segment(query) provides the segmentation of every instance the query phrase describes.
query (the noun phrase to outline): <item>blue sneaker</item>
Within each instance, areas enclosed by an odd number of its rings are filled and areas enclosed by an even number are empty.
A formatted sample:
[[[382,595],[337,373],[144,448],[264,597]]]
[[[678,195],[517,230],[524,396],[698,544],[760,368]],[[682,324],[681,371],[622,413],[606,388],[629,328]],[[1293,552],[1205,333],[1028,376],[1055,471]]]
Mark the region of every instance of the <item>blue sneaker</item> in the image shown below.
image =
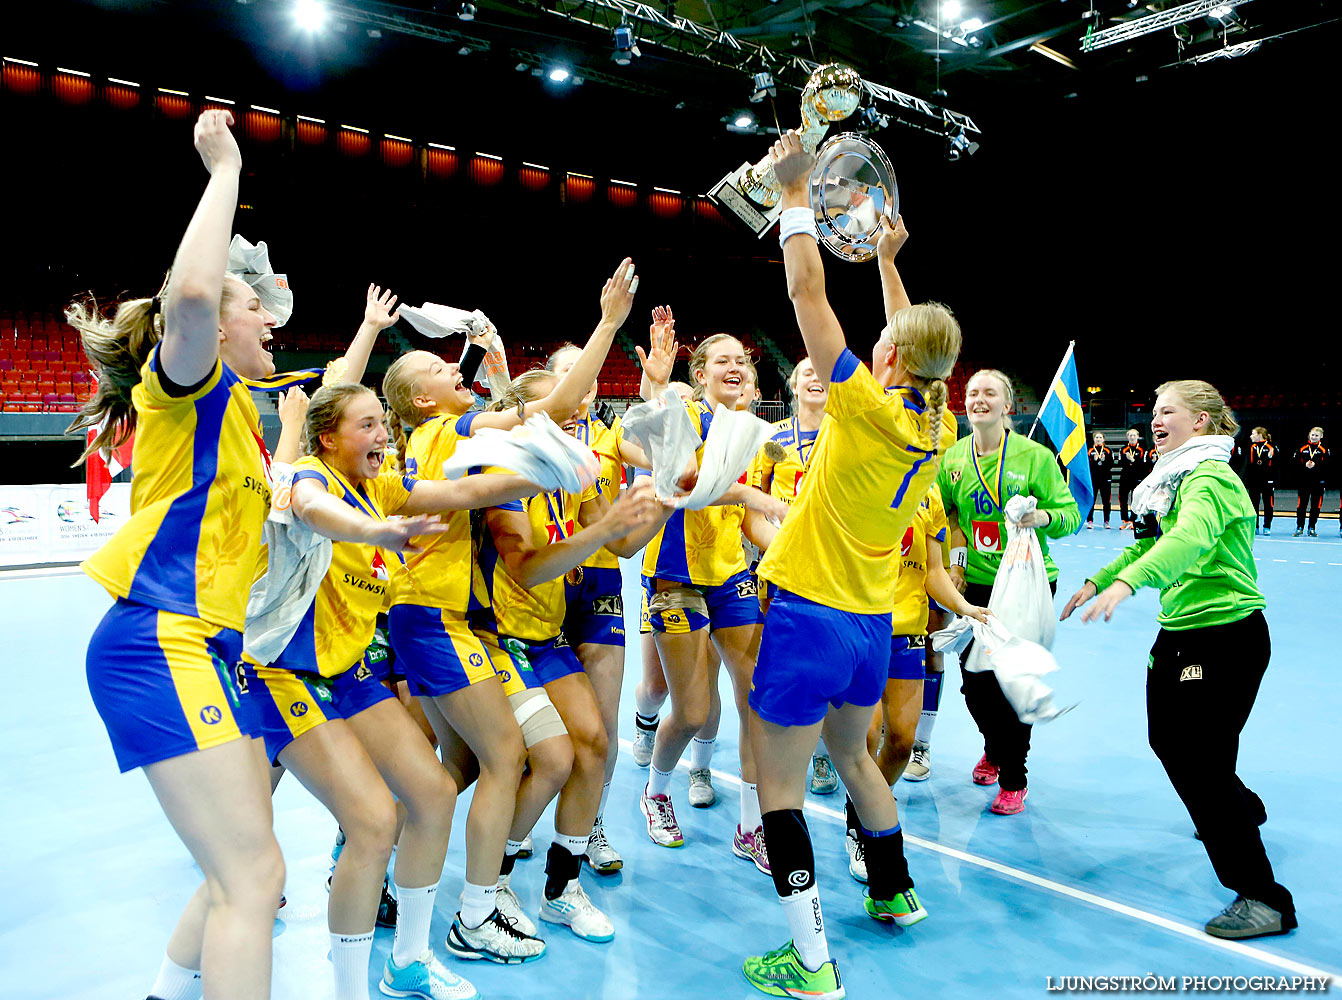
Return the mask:
[[[449,971],[437,961],[432,952],[426,950],[418,960],[410,963],[403,968],[398,968],[389,956],[379,986],[380,992],[389,997],[417,997],[426,1000],[478,1000],[480,995],[471,983]]]

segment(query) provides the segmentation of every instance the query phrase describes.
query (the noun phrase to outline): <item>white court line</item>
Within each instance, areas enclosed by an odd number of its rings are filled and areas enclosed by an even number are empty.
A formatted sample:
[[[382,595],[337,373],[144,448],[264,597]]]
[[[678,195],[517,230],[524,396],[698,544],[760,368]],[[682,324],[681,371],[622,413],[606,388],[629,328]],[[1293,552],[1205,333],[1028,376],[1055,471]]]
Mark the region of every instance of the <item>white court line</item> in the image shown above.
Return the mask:
[[[1258,961],[1296,974],[1318,978],[1342,979],[1339,974],[1304,964],[1240,942],[1211,937],[1200,927],[1188,925],[985,858],[904,832],[904,842],[1003,875],[1021,882],[1125,916],[1132,918],[1241,957]],[[808,812],[847,822],[842,811],[807,801],[803,808]],[[711,774],[717,779],[739,788],[741,780],[738,776],[712,769]],[[618,742],[623,750],[632,753],[632,741],[621,738]],[[677,763],[678,769],[688,770],[688,762],[683,760]]]

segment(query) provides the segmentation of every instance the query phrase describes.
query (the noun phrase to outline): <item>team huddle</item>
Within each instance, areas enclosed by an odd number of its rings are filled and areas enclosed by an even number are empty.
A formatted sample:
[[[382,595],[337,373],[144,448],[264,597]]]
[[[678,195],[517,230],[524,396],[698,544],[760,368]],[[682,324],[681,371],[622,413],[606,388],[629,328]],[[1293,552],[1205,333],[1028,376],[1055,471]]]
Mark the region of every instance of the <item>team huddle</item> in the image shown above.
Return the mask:
[[[894,262],[908,234],[901,220],[885,220],[877,256],[886,322],[865,361],[850,350],[828,300],[806,184],[812,161],[789,132],[770,151],[784,197],[780,228],[789,292],[807,351],[789,380],[795,407],[731,488],[701,509],[677,507],[653,488],[654,454],[595,400],[597,376],[638,290],[633,261],[623,260],[599,292],[600,318],[584,344],[564,347],[481,411],[469,386],[486,350],[474,339],[459,364],[416,350],[390,365],[378,396],[360,383],[374,337],[396,319],[394,296],[370,285],[364,321],[349,351],[311,398],[293,389],[280,398],[281,436],[270,454],[250,390],[274,377],[271,312],[225,265],[242,163],[229,112],[205,112],[194,141],[211,177],[160,291],[103,315],[89,302],[68,311],[101,378],[77,425],[103,427],[89,451],[137,434],[131,519],[84,567],[116,599],[88,645],[87,679],[122,771],[142,767],[164,811],[206,876],[171,935],[152,998],[269,996],[272,921],[285,883],[270,799],[276,782],[289,770],[339,821],[327,912],[337,1000],[366,997],[374,927],[396,928],[379,989],[392,997],[472,998],[477,990],[436,956],[429,932],[459,794],[472,784],[459,906],[443,949],[457,960],[526,964],[547,951],[534,917],[595,943],[612,941],[616,927],[583,891],[584,863],[598,877],[624,865],[602,822],[614,773],[626,639],[619,558],[642,554],[642,677],[636,689],[635,762],[650,769],[639,803],[653,844],[672,849],[685,843],[673,803],[672,774],[688,748],[690,805],[714,802],[710,768],[720,718],[719,665],[727,667],[740,720],[740,817],[730,849],[774,881],[792,940],[743,964],[746,979],[768,995],[835,999],[846,994],[826,937],[804,804],[808,765],[837,771],[847,794],[849,873],[866,884],[865,910],[874,920],[912,926],[928,916],[907,864],[893,783],[926,776],[942,671],[926,635],[954,615],[986,621],[1008,499],[1024,494],[1038,505],[1019,526],[1056,539],[1076,531],[1081,516],[1048,449],[1010,431],[1011,380],[991,369],[970,379],[965,402],[972,434],[957,441],[945,383],[960,356],[961,329],[945,306],[910,302]],[[1236,650],[1236,712],[1200,711],[1200,738],[1219,745],[1242,727],[1266,663],[1266,627],[1242,528],[1255,518],[1215,465],[1232,417],[1206,382],[1162,385],[1152,426],[1161,458],[1133,495],[1134,514],[1160,520],[1163,535],[1143,538],[1072,597],[1063,616],[1099,593],[1088,620],[1145,585],[1162,588],[1161,649],[1174,665],[1190,642]],[[1153,707],[1152,742],[1184,799],[1221,879],[1238,896],[1206,929],[1227,938],[1282,932],[1296,924],[1290,894],[1274,881],[1256,829],[1263,803],[1234,776],[1234,752],[1182,782],[1174,762],[1199,750],[1171,724],[1158,745]],[[750,407],[758,383],[748,351],[727,333],[705,338],[689,357],[690,384],[670,382],[678,347],[671,308],[656,308],[642,360],[644,397],[685,409],[703,450],[716,414]],[[1005,816],[1024,810],[1029,735],[990,671],[965,675],[964,694],[986,744],[972,780],[999,787],[990,809]],[[551,422],[580,444],[568,472],[542,485],[500,462],[451,479],[444,470],[475,436]],[[528,905],[510,885],[515,862],[532,851],[531,829],[553,801],[555,836],[546,853],[543,898]]]

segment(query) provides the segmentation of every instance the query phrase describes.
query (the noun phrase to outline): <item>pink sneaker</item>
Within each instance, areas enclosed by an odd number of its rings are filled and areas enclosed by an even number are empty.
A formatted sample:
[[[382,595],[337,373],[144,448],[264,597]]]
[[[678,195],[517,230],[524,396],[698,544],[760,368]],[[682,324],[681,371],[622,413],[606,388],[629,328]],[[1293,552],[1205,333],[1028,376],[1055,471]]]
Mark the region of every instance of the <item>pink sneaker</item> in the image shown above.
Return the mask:
[[[766,875],[772,875],[764,839],[763,831],[761,826],[750,832],[743,832],[738,824],[732,844],[732,851],[738,857],[751,861],[760,872]]]
[[[1023,812],[1025,807],[1025,801],[1028,795],[1028,787],[1018,790],[1000,790],[989,808],[992,812],[1001,815],[1011,815]]]
[[[996,765],[989,761],[985,753],[972,770],[972,779],[975,784],[985,786],[996,784],[999,779],[999,769]]]

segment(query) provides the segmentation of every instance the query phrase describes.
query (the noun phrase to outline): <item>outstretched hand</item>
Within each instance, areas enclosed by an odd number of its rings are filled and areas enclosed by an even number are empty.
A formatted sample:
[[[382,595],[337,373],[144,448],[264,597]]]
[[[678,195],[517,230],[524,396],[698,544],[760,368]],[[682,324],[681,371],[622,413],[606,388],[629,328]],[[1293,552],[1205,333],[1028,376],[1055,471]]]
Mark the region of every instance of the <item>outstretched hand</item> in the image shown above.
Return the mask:
[[[411,517],[396,517],[376,523],[367,540],[367,544],[372,544],[389,551],[413,554],[419,553],[422,549],[410,543],[416,537],[442,534],[449,530],[449,525],[443,523],[438,515],[418,515]]]
[[[634,262],[629,258],[625,258],[617,268],[611,278],[605,282],[600,297],[600,301],[603,323],[612,323],[617,327],[623,324],[631,310],[638,283]]]
[[[804,150],[800,137],[796,131],[790,129],[775,142],[770,151],[770,158],[776,178],[784,191],[800,192],[805,190],[816,161],[814,156]]]
[[[656,385],[664,385],[670,381],[672,370],[679,346],[675,339],[673,314],[670,306],[658,306],[652,310],[652,322],[649,329],[650,339],[649,351],[645,352],[639,345],[635,347],[640,363],[650,382]]]
[[[882,215],[880,219],[881,234],[877,247],[878,258],[885,261],[892,261],[909,236],[901,215],[892,222],[887,215]]]
[[[309,398],[300,386],[295,386],[290,389],[280,393],[277,408],[278,414],[282,425],[303,424],[309,404]]]
[[[240,149],[230,129],[234,122],[233,114],[226,110],[207,110],[200,115],[194,128],[193,138],[195,147],[207,170],[212,176],[221,169],[241,170],[242,160]]]
[[[366,306],[363,323],[375,326],[379,331],[396,323],[400,319],[399,311],[395,311],[397,297],[389,289],[384,292],[380,287],[370,283],[366,293]]]

